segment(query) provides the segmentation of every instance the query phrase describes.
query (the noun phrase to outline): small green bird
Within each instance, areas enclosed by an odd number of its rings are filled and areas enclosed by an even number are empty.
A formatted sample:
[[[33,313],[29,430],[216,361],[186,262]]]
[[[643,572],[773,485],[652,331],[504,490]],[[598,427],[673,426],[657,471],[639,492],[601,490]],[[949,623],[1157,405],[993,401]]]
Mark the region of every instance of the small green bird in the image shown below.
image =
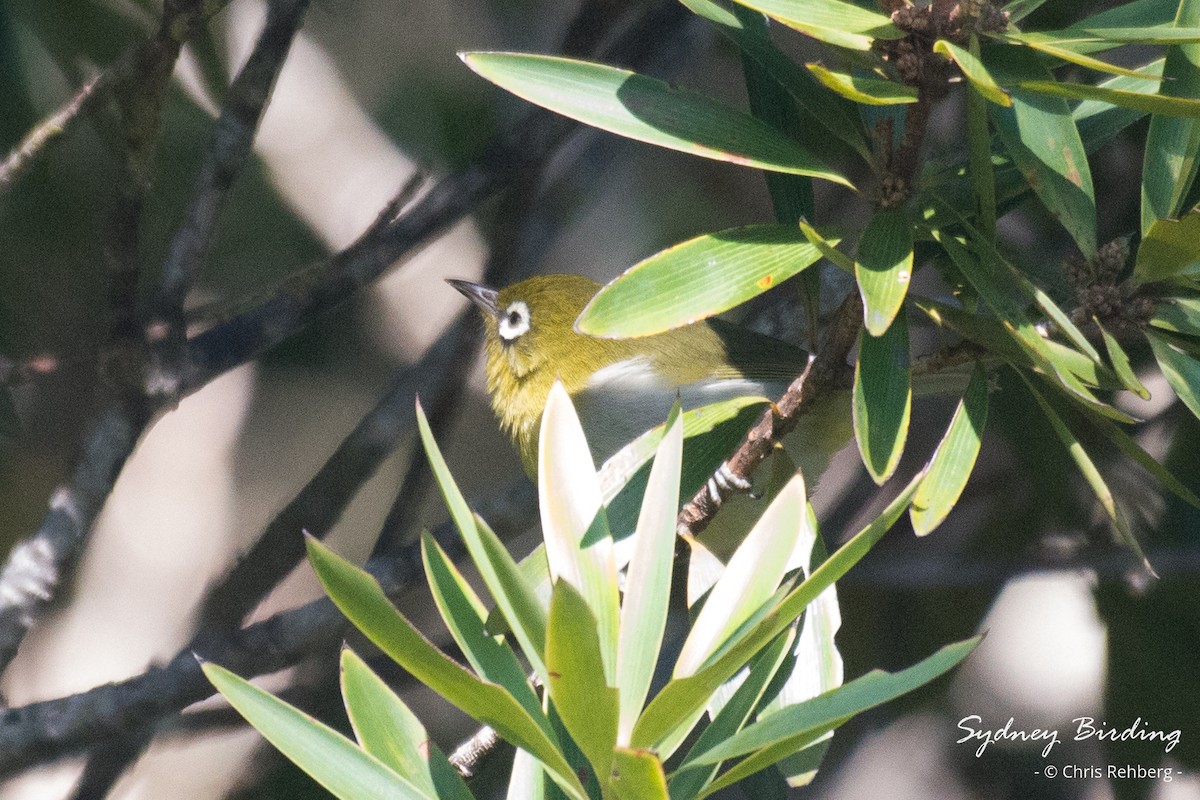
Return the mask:
[[[599,289],[599,284],[583,275],[538,275],[500,290],[469,281],[447,281],[480,308],[485,324],[486,386],[501,427],[512,436],[528,475],[536,476],[540,421],[553,381],[560,379],[575,404],[597,465],[633,439],[664,421],[678,392],[684,410],[745,395],[777,399],[806,364],[808,354],[788,344],[715,318],[647,337],[619,340],[589,336],[575,331],[575,320]],[[807,416],[802,426],[803,452],[793,456],[807,469],[822,470],[830,457],[850,440],[850,415],[848,402],[819,404],[834,409],[833,417],[820,413]]]

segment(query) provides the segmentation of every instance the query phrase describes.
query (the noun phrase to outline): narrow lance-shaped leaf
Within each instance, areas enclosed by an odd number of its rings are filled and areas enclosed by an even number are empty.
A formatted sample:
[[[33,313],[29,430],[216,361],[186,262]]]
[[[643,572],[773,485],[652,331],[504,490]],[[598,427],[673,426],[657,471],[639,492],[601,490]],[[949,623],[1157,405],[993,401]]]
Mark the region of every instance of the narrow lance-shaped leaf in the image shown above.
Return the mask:
[[[980,636],[942,648],[916,665],[895,673],[876,670],[823,696],[782,710],[748,727],[697,758],[698,763],[713,763],[744,755],[748,756],[708,787],[700,797],[704,797],[776,762],[856,715],[923,686],[958,665],[979,644]]]
[[[882,208],[875,212],[860,240],[855,268],[855,274],[864,305],[864,324],[872,336],[881,337],[899,312],[911,281],[913,265],[913,238],[911,226],[902,210],[895,208]]]
[[[567,796],[575,800],[586,800],[586,793],[543,720],[536,719],[502,687],[480,679],[438,650],[392,605],[377,582],[367,573],[343,560],[322,544],[310,538],[307,543],[310,562],[333,602],[363,634],[416,678],[475,719],[491,726],[506,740],[535,754]]]
[[[1102,335],[1109,358],[1115,373],[1125,388],[1144,400],[1150,399],[1150,393],[1137,376],[1128,355],[1117,339],[1101,324],[1098,318],[1093,317],[1093,321]]]
[[[992,145],[985,97],[976,82],[975,90],[968,93],[966,99],[966,113],[970,178],[976,201],[978,226],[983,236],[994,241],[997,214],[995,170],[992,161]],[[978,36],[971,35],[969,56],[978,61],[980,49]],[[965,305],[969,302],[968,298],[963,298]],[[1005,94],[1006,99],[1011,104],[1011,99]]]
[[[736,733],[746,724],[774,676],[789,658],[789,651],[796,640],[794,630],[788,630],[758,655],[750,668],[749,673],[730,699],[701,734],[670,781],[671,792],[677,797],[693,797],[708,783],[717,772],[719,764],[705,765],[690,765],[694,757],[705,752]]]
[[[915,103],[918,97],[916,88],[887,80],[856,75],[852,73],[833,71],[816,62],[805,65],[810,72],[827,88],[852,101],[867,105],[891,105]]]
[[[1200,362],[1177,347],[1163,336],[1149,332],[1147,338],[1164,376],[1178,397],[1193,414],[1200,418]]]
[[[1151,224],[1148,232],[1144,234],[1136,255],[1133,277],[1137,283],[1149,283],[1181,277],[1194,277],[1200,273],[1200,212],[1193,210],[1177,220],[1169,219],[1158,219]]]
[[[869,50],[874,38],[895,39],[903,37],[903,32],[896,28],[886,16],[840,0],[737,0],[740,4],[759,11],[800,32],[831,45],[859,50]]]
[[[1089,49],[1106,49],[1101,45],[1093,45],[1063,42],[1041,32],[1020,32],[1003,35],[1002,40],[1015,44],[1020,44],[1046,55],[1093,70],[1117,76],[1132,77],[1136,75],[1136,70],[1101,60],[1080,52]]]
[[[434,800],[431,796],[403,778],[380,761],[331,728],[217,665],[207,662],[202,667],[206,676],[238,712],[250,722],[268,741],[333,795],[344,800],[356,800],[369,797],[393,797],[399,800]]]
[[[1118,133],[1144,116],[1143,112],[1114,106],[1097,100],[1085,100],[1076,105],[1072,113],[1086,149],[1091,153]],[[1102,87],[1149,94],[1156,93],[1164,64],[1164,58],[1158,58],[1136,69],[1137,77],[1117,76],[1101,82]]]
[[[653,752],[620,747],[615,750],[611,787],[616,800],[669,800],[667,781],[662,763]]]
[[[837,144],[818,145],[816,140],[826,134],[833,119],[823,120],[808,106],[816,106],[832,116],[845,109],[835,98],[817,87],[811,78],[805,79],[795,73],[803,73],[788,58],[782,57],[783,62],[791,65],[786,75],[778,75],[748,52],[743,50],[742,65],[750,108],[754,115],[794,138],[804,138],[821,153]],[[812,178],[766,171],[764,176],[771,199],[776,221],[794,228],[797,222],[815,214]],[[816,334],[819,329],[821,278],[819,269],[802,271],[795,282],[805,316],[811,349],[817,349]],[[755,44],[776,56],[782,56],[771,40],[766,16],[735,4],[730,9],[736,23]],[[844,140],[862,142],[861,132],[851,125],[848,129],[834,135]],[[803,96],[804,102],[791,94],[784,82],[790,76],[795,87],[795,94]]]
[[[903,513],[909,504],[923,473],[921,473],[872,521],[817,568],[810,577],[789,593],[764,617],[716,660],[694,675],[670,681],[651,702],[635,726],[632,742],[633,747],[655,747],[660,742],[677,736],[679,727],[687,724],[704,707],[718,687],[728,680],[757,652],[787,628],[817,596],[839,579],[870,550]]]
[[[569,582],[559,580],[554,586],[551,600],[546,651],[550,678],[547,688],[555,709],[567,730],[592,767],[603,791],[611,778],[613,753],[617,740],[618,714],[618,691],[607,684],[595,620],[585,600]]]
[[[1042,337],[1029,318],[997,279],[996,272],[1003,266],[997,262],[993,270],[980,264],[974,255],[953,237],[934,230],[934,237],[941,243],[956,265],[1003,324],[1001,328],[1021,349],[1024,359],[1012,363],[1022,367],[1026,360],[1044,375],[1056,380],[1068,396],[1090,409],[1122,422],[1132,422],[1134,418],[1101,401],[1078,379],[1079,363],[1101,366],[1086,356]],[[987,255],[992,251],[984,245],[982,255]]]
[[[816,152],[826,152],[836,147],[838,142],[847,145],[867,163],[873,163],[874,156],[869,147],[859,118],[850,104],[827,91],[804,69],[783,53],[773,42],[764,23],[751,21],[751,15],[762,21],[763,15],[750,9],[734,5],[731,9],[711,0],[681,0],[683,5],[710,23],[775,80],[803,108],[806,125],[809,129],[806,140]],[[778,121],[761,114],[752,97],[751,106],[757,116],[775,125]],[[791,134],[790,125],[779,129]]]
[[[860,334],[858,359],[856,363],[852,406],[855,435],[863,462],[875,482],[881,485],[894,473],[904,449],[911,413],[911,372],[909,364],[909,341],[906,314],[900,313],[881,337],[870,336],[865,330]]]
[[[1125,455],[1138,463],[1160,482],[1166,488],[1178,497],[1196,508],[1200,509],[1200,498],[1165,467],[1157,461],[1133,438],[1112,421],[1099,415],[1091,414],[1090,421]]]
[[[1027,80],[1016,84],[1020,89],[1073,100],[1094,100],[1146,113],[1172,117],[1191,118],[1200,117],[1200,100],[1145,93],[1070,82]]]
[[[1095,464],[1078,439],[1046,399],[1023,373],[1019,373],[1029,388],[1055,432],[1066,448],[1106,513],[1120,538],[1139,560],[1150,575],[1157,577],[1131,529],[1125,516],[1117,505],[1114,496]]]
[[[844,680],[844,664],[835,639],[842,622],[836,586],[829,586],[806,607],[793,653],[794,663],[789,666],[791,674],[783,673],[775,679],[782,684],[768,691],[769,703],[760,706],[755,712],[759,719],[783,707],[812,698],[842,684]],[[789,569],[801,569],[807,577],[829,557],[821,538],[815,512],[810,502],[806,510],[806,523],[789,564]]]
[[[738,425],[739,419],[746,419],[746,428],[769,401],[766,397],[745,396],[710,404],[683,413],[683,429],[685,442],[691,440],[708,442],[713,439],[721,461],[744,433],[745,428]],[[603,501],[612,510],[630,482],[652,457],[665,432],[665,425],[660,425],[643,434],[608,459],[599,472]],[[534,588],[537,594],[548,599],[550,591],[549,574],[544,543],[539,545],[520,563],[520,573],[525,583]],[[493,612],[488,620],[487,631],[500,634],[508,630],[503,614]],[[684,465],[686,475],[703,462],[703,458],[696,457],[687,460]],[[616,548],[617,568],[625,567],[622,557],[628,558],[628,548]],[[630,515],[629,531],[634,530],[637,508]],[[697,479],[701,481],[711,476],[714,466]],[[725,444],[726,435],[736,434],[736,439]]]
[[[678,509],[683,440],[683,424],[677,402],[667,423],[667,433],[659,446],[641,506],[633,550],[627,572],[621,618],[616,676],[620,699],[619,743],[626,744],[644,704],[658,659],[667,617],[674,552],[676,513]]]
[[[926,535],[939,525],[957,502],[973,469],[980,448],[988,411],[987,374],[981,367],[976,367],[966,391],[955,411],[945,435],[932,456],[924,478],[914,495],[910,516],[915,533],[919,536]]]
[[[545,800],[547,795],[545,777],[545,773],[535,758],[526,751],[518,748],[514,757],[505,800]]]
[[[422,724],[394,692],[349,647],[343,647],[341,662],[341,686],[347,713],[356,736],[363,749],[378,758],[404,778],[410,781],[429,797],[441,800],[474,800],[459,774],[449,764],[444,754],[429,738]]]
[[[1063,224],[1086,257],[1094,255],[1096,248],[1096,208],[1091,175],[1083,145],[1066,100],[1013,88],[1011,109],[993,105],[990,109],[1000,139],[1012,159],[1049,212]],[[1034,54],[1021,48],[994,47],[987,49],[985,61],[1000,84],[1012,87],[1024,80],[1051,80],[1052,77]]]
[[[830,169],[807,149],[756,118],[704,96],[672,88],[664,82],[626,70],[594,63],[544,55],[478,52],[461,54],[462,59],[474,72],[523,99],[579,121],[633,139],[700,156],[753,167],[820,178],[853,188],[845,178]]]
[[[988,100],[1001,106],[1008,107],[1012,106],[1012,100],[1008,93],[999,86],[978,57],[971,52],[943,39],[934,43],[933,51],[953,60],[978,93]]]
[[[838,268],[851,275],[855,275],[855,265],[853,260],[848,256],[835,248],[833,243],[827,240],[818,230],[814,228],[805,220],[800,220],[799,225],[801,231],[810,242],[820,251],[823,256]]]
[[[724,572],[713,588],[694,624],[676,662],[674,677],[679,678],[693,674],[730,634],[771,596],[786,570],[788,558],[794,549],[804,520],[806,497],[803,477],[797,474],[768,508],[729,561]]]
[[[538,483],[542,528],[551,578],[570,582],[583,596],[596,619],[604,673],[609,684],[615,683],[619,614],[617,567],[601,496],[600,486],[581,424],[568,394],[560,382],[556,381],[550,391],[542,418],[539,442]]]
[[[1153,326],[1170,332],[1192,337],[1200,337],[1200,298],[1194,297],[1174,297],[1161,300],[1157,303],[1155,310],[1148,322]]]
[[[464,578],[437,543],[428,533],[424,533],[421,541],[423,562],[430,589],[441,616],[451,634],[476,672],[484,679],[502,686],[520,702],[535,720],[540,717],[540,703],[516,657],[508,646],[487,633],[484,626],[486,618],[485,609]]]
[[[604,287],[588,303],[575,325],[584,334],[614,338],[646,336],[696,322],[727,310],[765,292],[817,262],[822,255],[794,225],[755,225],[699,236],[662,251],[634,265]]]
[[[1145,144],[1142,183],[1141,232],[1146,236],[1156,221],[1179,216],[1185,198],[1195,178],[1200,161],[1200,120],[1162,116],[1154,116],[1151,121]],[[1172,97],[1200,99],[1200,43],[1175,45],[1168,49],[1159,94]],[[1200,27],[1200,0],[1180,0],[1174,21],[1174,27]]]
[[[437,445],[419,401],[416,406],[419,433],[434,475],[453,519],[481,576],[514,633],[533,669],[544,681],[546,676],[541,650],[545,641],[545,612],[530,589],[519,578],[518,570],[507,550],[488,548],[474,516],[454,480]]]

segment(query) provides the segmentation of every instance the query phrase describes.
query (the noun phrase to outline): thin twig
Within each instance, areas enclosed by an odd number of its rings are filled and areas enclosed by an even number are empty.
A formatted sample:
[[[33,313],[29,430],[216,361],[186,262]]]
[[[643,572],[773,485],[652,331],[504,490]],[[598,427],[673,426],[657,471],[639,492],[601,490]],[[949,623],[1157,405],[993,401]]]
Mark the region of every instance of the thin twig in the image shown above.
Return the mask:
[[[86,82],[68,102],[33,127],[0,163],[0,197],[10,190],[22,172],[32,164],[50,142],[66,133],[81,119],[91,112],[111,79],[111,73],[106,72],[95,76]]]

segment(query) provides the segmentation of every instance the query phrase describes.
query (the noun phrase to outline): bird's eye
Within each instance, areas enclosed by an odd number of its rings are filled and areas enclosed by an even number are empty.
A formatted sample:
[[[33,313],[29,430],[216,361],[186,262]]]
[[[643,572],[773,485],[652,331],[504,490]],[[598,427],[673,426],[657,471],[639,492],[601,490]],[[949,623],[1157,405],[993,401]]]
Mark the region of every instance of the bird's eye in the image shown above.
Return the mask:
[[[516,301],[509,305],[500,318],[498,326],[498,333],[505,342],[512,342],[527,332],[530,327],[530,318],[528,306],[523,301]]]

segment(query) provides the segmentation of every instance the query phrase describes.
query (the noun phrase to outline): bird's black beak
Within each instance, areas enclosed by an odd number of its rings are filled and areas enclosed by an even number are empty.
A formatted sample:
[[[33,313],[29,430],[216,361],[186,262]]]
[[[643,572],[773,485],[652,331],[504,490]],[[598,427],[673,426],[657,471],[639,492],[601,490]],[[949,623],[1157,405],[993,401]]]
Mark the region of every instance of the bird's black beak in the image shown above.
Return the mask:
[[[469,281],[456,279],[445,279],[449,284],[465,296],[484,312],[495,317],[499,317],[498,296],[498,291],[485,285]]]

